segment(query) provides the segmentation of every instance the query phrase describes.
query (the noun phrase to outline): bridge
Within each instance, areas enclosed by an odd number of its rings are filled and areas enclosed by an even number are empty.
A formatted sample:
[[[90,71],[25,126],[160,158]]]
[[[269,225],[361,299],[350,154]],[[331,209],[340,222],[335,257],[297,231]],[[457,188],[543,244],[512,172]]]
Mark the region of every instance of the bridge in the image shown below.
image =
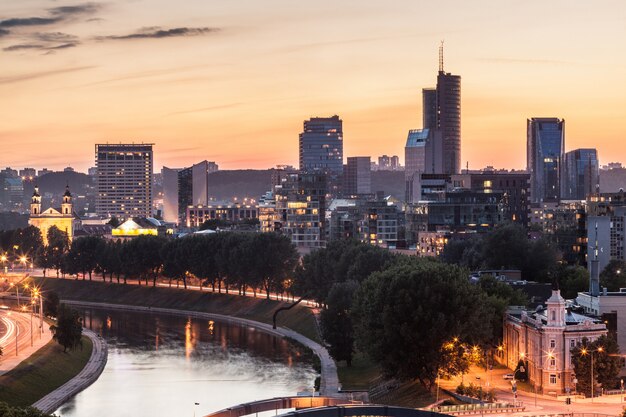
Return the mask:
[[[369,416],[402,417],[430,417],[447,416],[436,412],[400,407],[357,404],[346,399],[333,397],[285,397],[258,401],[242,404],[209,414],[204,417],[241,417],[262,412],[273,411],[278,415],[278,410],[297,409],[281,415],[287,417],[346,417]]]

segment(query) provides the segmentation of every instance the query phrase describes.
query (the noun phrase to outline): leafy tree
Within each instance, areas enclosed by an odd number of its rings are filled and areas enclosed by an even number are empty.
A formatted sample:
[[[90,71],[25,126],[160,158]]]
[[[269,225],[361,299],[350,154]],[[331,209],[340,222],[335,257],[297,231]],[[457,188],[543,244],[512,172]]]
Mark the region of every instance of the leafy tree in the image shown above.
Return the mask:
[[[594,385],[594,393],[600,392],[596,386],[599,384],[605,388],[614,388],[621,366],[621,359],[619,356],[619,348],[616,341],[612,337],[602,336],[591,343],[586,337],[571,350],[572,361],[577,381],[577,391],[583,393],[587,396],[591,396],[591,386]],[[593,356],[593,382],[591,379],[591,370],[592,354]]]
[[[54,340],[64,347],[64,353],[68,349],[73,350],[77,347],[82,345],[81,339],[82,333],[82,320],[79,315],[78,312],[68,307],[64,304],[61,304],[58,310],[57,323],[49,328],[52,331]]]
[[[112,216],[108,223],[112,228],[116,228],[121,224],[119,219],[115,216]]]
[[[98,266],[98,262],[100,255],[104,250],[106,245],[103,238],[95,236],[87,236],[73,240],[69,252],[68,261],[77,263],[68,268],[82,272],[83,280],[84,280],[87,273],[90,281],[92,278],[92,273]]]
[[[619,260],[611,260],[603,270],[600,274],[600,286],[605,287],[610,291],[619,291],[620,288],[626,288],[626,262]]]
[[[409,260],[380,272],[373,274],[362,283],[354,302],[354,312],[357,346],[382,365],[383,373],[404,379],[418,379],[426,388],[431,388],[439,371],[445,364],[447,356],[440,348],[456,337],[470,344],[482,344],[490,339],[492,333],[490,317],[495,313],[485,301],[485,296],[479,288],[470,284],[465,270],[454,266],[417,260]]]
[[[259,233],[252,235],[250,242],[255,252],[252,257],[253,262],[251,266],[259,275],[260,281],[259,283],[265,291],[268,300],[271,292],[282,292],[284,281],[292,274],[297,263],[299,256],[295,247],[287,237],[273,233]]]
[[[58,313],[59,308],[60,300],[58,293],[51,291],[46,296],[43,300],[43,307],[44,315],[51,317],[56,317]]]
[[[359,286],[355,281],[349,281],[342,283],[335,283],[331,289],[327,300],[328,308],[322,310],[321,315],[321,325],[322,335],[325,341],[330,345],[329,350],[330,355],[337,361],[345,360],[349,368],[352,363],[352,357],[354,350],[354,336],[351,312],[353,297]]]
[[[12,406],[4,402],[0,402],[0,416],[5,417],[53,417],[52,415],[44,413],[37,409],[33,407],[18,407]]]
[[[45,253],[45,261],[49,268],[55,268],[57,277],[59,276],[59,272],[64,264],[64,257],[70,248],[69,239],[67,233],[62,231],[55,226],[48,229],[47,236],[48,244],[44,251]]]
[[[169,240],[161,248],[160,254],[163,264],[162,274],[170,279],[170,287],[172,278],[176,279],[177,285],[181,278],[186,289],[187,284],[186,273],[189,269],[188,263],[189,259],[186,253],[184,252],[183,243],[188,238],[179,238],[181,239]]]
[[[43,247],[43,240],[40,229],[34,226],[29,226],[23,229],[18,229],[14,231],[12,238],[13,249],[18,251],[23,254],[31,256],[31,257],[38,253]]]
[[[559,265],[556,272],[562,296],[566,299],[571,299],[576,298],[579,292],[587,291],[589,287],[589,274],[585,267],[577,266],[571,266]]]

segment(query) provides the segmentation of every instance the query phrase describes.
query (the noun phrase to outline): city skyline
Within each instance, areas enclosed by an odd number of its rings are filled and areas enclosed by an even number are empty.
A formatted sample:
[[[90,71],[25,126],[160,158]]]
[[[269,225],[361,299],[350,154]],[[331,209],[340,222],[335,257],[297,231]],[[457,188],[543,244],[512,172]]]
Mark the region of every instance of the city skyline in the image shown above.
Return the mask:
[[[567,120],[566,150],[596,146],[600,164],[626,160],[626,152],[618,145],[626,130],[626,122],[621,121],[626,94],[620,75],[626,63],[617,52],[626,33],[619,11],[626,8],[621,2],[605,2],[602,7],[556,1],[549,4],[481,1],[479,5],[457,5],[452,2],[399,2],[389,6],[371,2],[320,3],[296,6],[279,0],[268,5],[234,2],[218,5],[190,1],[181,9],[160,1],[91,3],[32,1],[0,5],[0,90],[4,120],[0,127],[0,138],[5,146],[3,166],[46,166],[54,170],[70,165],[82,171],[93,165],[92,151],[94,143],[155,143],[155,166],[182,166],[199,158],[217,161],[223,169],[272,167],[277,164],[298,165],[298,136],[304,119],[337,115],[344,121],[344,157],[402,154],[407,130],[421,127],[422,89],[435,85],[439,42],[445,39],[445,70],[463,77],[461,165],[476,169],[488,166],[519,169],[525,167],[526,119],[534,117],[556,117]],[[33,150],[46,144],[46,164],[41,164],[42,156]]]

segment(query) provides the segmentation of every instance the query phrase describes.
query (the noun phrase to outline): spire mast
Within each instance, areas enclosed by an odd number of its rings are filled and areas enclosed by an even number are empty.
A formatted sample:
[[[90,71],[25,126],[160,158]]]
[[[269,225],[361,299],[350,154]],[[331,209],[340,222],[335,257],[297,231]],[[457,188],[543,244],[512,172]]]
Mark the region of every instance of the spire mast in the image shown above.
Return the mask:
[[[439,47],[439,72],[442,73],[444,72],[444,41],[442,40]]]

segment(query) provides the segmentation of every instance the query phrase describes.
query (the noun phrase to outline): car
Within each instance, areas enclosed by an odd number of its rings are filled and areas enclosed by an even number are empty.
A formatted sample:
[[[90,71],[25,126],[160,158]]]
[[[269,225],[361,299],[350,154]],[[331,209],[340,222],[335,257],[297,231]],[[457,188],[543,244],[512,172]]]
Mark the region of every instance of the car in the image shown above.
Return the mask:
[[[514,374],[510,373],[506,374],[503,377],[504,380],[511,380],[515,379],[514,376]]]

